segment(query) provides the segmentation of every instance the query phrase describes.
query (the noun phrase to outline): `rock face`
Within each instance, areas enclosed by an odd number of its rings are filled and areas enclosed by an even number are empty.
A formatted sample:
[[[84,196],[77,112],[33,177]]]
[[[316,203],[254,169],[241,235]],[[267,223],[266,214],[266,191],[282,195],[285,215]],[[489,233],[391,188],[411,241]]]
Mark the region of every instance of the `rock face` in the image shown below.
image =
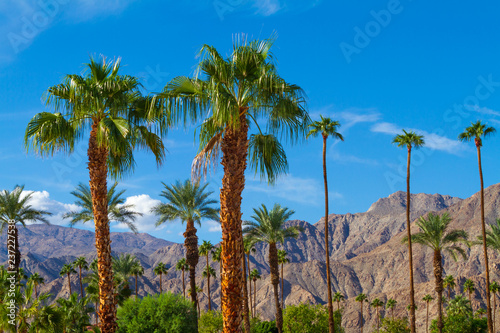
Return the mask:
[[[343,324],[347,332],[354,332],[360,323],[359,304],[354,301],[355,296],[362,292],[370,299],[377,297],[384,301],[392,297],[398,301],[394,315],[407,316],[406,307],[409,303],[408,286],[409,282],[407,248],[400,242],[406,231],[406,193],[396,192],[388,197],[380,199],[364,213],[338,215],[333,213],[327,218],[331,237],[330,244],[333,292],[340,291],[345,295]],[[41,292],[50,292],[57,297],[68,296],[67,282],[58,276],[61,266],[82,255],[91,258],[95,256],[93,232],[56,226],[34,225],[25,229],[20,227],[20,240],[23,257],[21,266],[29,272],[38,272],[46,279],[46,284],[41,288]],[[288,225],[300,225],[305,231],[295,240],[287,240],[281,247],[288,252],[291,263],[284,266],[284,286],[285,306],[302,302],[320,303],[325,304],[327,295],[324,256],[324,218],[313,225],[299,220],[287,221]],[[159,291],[159,278],[153,275],[152,268],[160,261],[171,267],[185,254],[184,246],[158,239],[146,234],[112,233],[112,252],[131,252],[136,254],[145,268],[145,274],[139,284],[139,292],[142,296]],[[473,238],[480,234],[480,202],[478,193],[465,200],[437,194],[412,194],[412,221],[431,211],[441,213],[448,211],[453,220],[451,228],[465,229]],[[444,254],[444,272],[456,276],[458,286],[454,292],[461,292],[463,283],[467,277],[476,281],[476,291],[473,297],[473,307],[484,306],[484,271],[483,256],[480,246],[467,250],[469,257],[467,261],[454,262],[448,255]],[[421,298],[427,293],[434,294],[434,279],[432,269],[432,251],[415,244],[414,249],[417,313],[417,324],[422,332],[425,321],[425,305]],[[257,282],[257,310],[262,318],[273,318],[274,306],[268,266],[268,247],[260,243],[251,257],[251,267],[261,270],[262,279]],[[495,222],[500,205],[500,184],[488,187],[485,192],[486,218],[488,223]],[[163,289],[182,294],[181,273],[171,268],[163,282]],[[200,278],[206,261],[201,257],[197,270],[197,283],[205,290],[201,295],[201,307],[207,309],[206,282]],[[376,321],[375,311],[364,305],[365,332],[371,332]],[[218,278],[211,284],[212,308],[218,309],[220,302],[220,287]],[[494,281],[500,279],[498,255],[491,252],[491,276]],[[433,317],[437,313],[436,304],[431,303],[430,310]],[[72,276],[72,283],[78,291],[78,276]],[[211,263],[218,274],[219,263]],[[412,232],[418,232],[417,227],[413,221]]]

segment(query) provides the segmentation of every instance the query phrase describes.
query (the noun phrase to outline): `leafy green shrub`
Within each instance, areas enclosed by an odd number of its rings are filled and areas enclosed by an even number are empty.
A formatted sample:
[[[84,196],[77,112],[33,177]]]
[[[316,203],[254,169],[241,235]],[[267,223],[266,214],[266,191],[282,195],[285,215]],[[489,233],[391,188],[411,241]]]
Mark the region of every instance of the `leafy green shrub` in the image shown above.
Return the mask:
[[[199,324],[198,333],[217,333],[222,332],[223,328],[223,318],[221,312],[217,311],[209,311],[201,314],[200,316],[198,326]]]
[[[168,292],[163,294],[145,297],[141,300],[129,299],[117,311],[118,333],[147,333],[162,332],[191,333],[196,331],[197,314],[192,305],[191,302],[178,295]]]
[[[389,333],[407,333],[411,332],[411,331],[408,324],[408,320],[405,316],[404,318],[396,318],[392,319],[390,318],[386,318],[382,319],[381,325],[380,332]]]
[[[487,318],[473,318],[472,316],[456,315],[452,315],[443,318],[444,322],[444,326],[443,333],[487,333]],[[433,320],[431,326],[431,333],[438,333],[437,324],[437,320]]]
[[[278,329],[277,329],[275,321],[254,321],[256,322],[252,322],[251,333],[278,333]]]
[[[283,333],[308,333],[312,332],[317,333],[326,333],[329,331],[328,322],[328,311],[327,307],[322,305],[301,304],[299,305],[295,305],[287,306],[283,316],[284,318]],[[345,331],[341,328],[341,311],[334,311],[335,331],[341,333]]]

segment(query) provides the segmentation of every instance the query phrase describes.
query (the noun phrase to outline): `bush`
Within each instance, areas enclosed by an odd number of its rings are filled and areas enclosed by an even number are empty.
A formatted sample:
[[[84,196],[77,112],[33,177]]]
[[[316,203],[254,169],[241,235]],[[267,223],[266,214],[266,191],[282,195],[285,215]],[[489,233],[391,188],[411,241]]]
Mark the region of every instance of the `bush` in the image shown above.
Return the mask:
[[[168,292],[163,294],[152,296],[147,296],[141,300],[129,299],[119,308],[117,313],[118,333],[149,333],[162,332],[191,333],[196,331],[197,314],[190,301],[187,300],[182,297]]]
[[[396,318],[392,319],[390,318],[386,318],[382,319],[381,325],[380,332],[393,333],[407,333],[411,332],[411,331],[408,324],[408,320],[405,316],[404,318]]]
[[[301,304],[299,305],[291,305],[286,308],[283,316],[284,318],[283,333],[308,333],[312,332],[317,333],[329,333],[328,320],[328,311],[327,307],[322,305]],[[335,311],[334,314],[335,326],[336,332],[341,333],[345,331],[341,327],[341,311]]]
[[[473,318],[472,316],[458,315],[451,315],[443,318],[444,322],[444,326],[443,333],[487,333],[487,318]],[[431,332],[435,333],[438,332],[437,325],[437,320],[433,320],[431,326]]]
[[[198,333],[217,333],[222,332],[223,328],[223,318],[221,312],[217,311],[209,311],[201,314],[200,316],[198,326],[199,324]]]
[[[278,333],[278,329],[277,329],[275,321],[258,321],[258,320],[252,322],[251,331],[251,333]]]

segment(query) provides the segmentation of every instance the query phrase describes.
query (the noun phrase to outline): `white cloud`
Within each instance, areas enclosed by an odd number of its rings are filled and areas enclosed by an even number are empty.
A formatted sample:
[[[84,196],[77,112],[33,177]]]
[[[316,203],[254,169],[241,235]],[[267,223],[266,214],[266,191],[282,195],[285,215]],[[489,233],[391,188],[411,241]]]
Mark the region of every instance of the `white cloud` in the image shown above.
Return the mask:
[[[257,13],[265,16],[269,16],[277,12],[281,9],[281,5],[279,0],[254,0],[254,5],[257,9]]]
[[[140,213],[144,215],[137,218],[135,224],[139,232],[149,232],[161,230],[165,228],[166,224],[156,227],[155,224],[157,220],[157,216],[151,213],[151,209],[156,205],[160,203],[160,200],[152,199],[149,195],[144,194],[140,195],[127,197],[124,204],[127,205],[134,205],[131,209]],[[112,227],[119,229],[127,230],[129,228],[124,224],[118,223]]]
[[[381,133],[395,135],[400,134],[401,130],[402,129],[398,127],[394,124],[386,122],[382,122],[380,123],[376,123],[376,124],[372,126],[371,131]]]
[[[60,225],[68,225],[69,221],[62,218],[65,213],[72,211],[78,211],[79,207],[74,204],[67,204],[51,199],[49,192],[45,191],[23,191],[23,197],[31,193],[31,197],[27,204],[31,205],[34,209],[43,210],[52,213],[52,216],[47,217],[47,218],[51,224]]]
[[[329,155],[332,159],[341,163],[355,163],[376,166],[374,165],[379,165],[379,162],[373,159],[365,158],[361,158],[353,155],[345,154],[339,152],[334,150],[332,145],[332,149],[330,149]]]
[[[341,120],[341,130],[346,131],[351,127],[359,123],[370,123],[375,122],[379,120],[381,115],[376,109],[364,109],[350,108],[338,113]]]
[[[209,227],[208,230],[210,232],[220,232],[222,231],[221,224],[219,222],[213,221],[208,221],[206,222],[205,222],[208,226]]]
[[[486,107],[481,107],[477,105],[466,105],[465,108],[469,110],[473,111],[486,115],[500,116],[500,112],[496,111]]]

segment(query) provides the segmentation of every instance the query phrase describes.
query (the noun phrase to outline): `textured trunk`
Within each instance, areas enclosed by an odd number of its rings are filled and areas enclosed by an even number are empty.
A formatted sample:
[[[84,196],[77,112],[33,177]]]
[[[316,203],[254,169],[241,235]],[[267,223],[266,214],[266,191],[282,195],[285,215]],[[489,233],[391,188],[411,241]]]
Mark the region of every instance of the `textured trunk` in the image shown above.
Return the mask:
[[[363,327],[364,325],[363,320],[363,301],[361,301],[360,304],[360,332],[363,333]]]
[[[81,290],[81,297],[83,300],[84,294],[82,279],[82,268],[83,267],[79,266],[79,279]]]
[[[185,270],[183,267],[182,272],[182,276],[183,292],[183,296],[185,299]]]
[[[471,294],[472,294],[470,290],[468,291],[469,301],[472,309],[472,305]]]
[[[324,181],[325,203],[325,215],[324,219],[325,225],[325,247],[326,269],[327,285],[328,293],[327,291],[328,303],[329,325],[329,333],[335,333],[335,328],[333,312],[333,307],[331,291],[331,286],[329,248],[329,239],[328,216],[329,212],[328,191],[327,175],[326,160],[326,150],[327,136],[323,134],[323,175]]]
[[[160,295],[162,292],[162,273],[158,274],[160,275]]]
[[[256,316],[256,290],[257,292],[256,287],[256,280],[258,279],[255,279],[253,280],[254,284],[254,301],[253,305],[254,309],[254,316]]]
[[[194,226],[194,221],[190,220],[186,220],[186,230],[184,233],[185,240],[184,244],[186,249],[186,261],[189,266],[190,285],[191,293],[191,298],[195,311],[197,310],[198,306],[196,286],[196,281],[195,270],[199,260],[198,245],[198,238],[196,234],[197,230]]]
[[[394,306],[393,308],[392,306],[391,311],[392,320],[394,320]]]
[[[377,331],[379,331],[380,327],[380,322],[379,309],[380,308],[376,307],[377,323]]]
[[[244,326],[245,332],[250,332],[249,304],[248,299],[249,299],[248,295],[247,284],[246,270],[245,259],[245,255],[243,255],[242,266],[242,271],[244,279],[243,288],[243,310]]]
[[[486,236],[485,218],[484,197],[484,186],[482,169],[481,158],[481,153],[480,146],[481,148],[481,143],[480,139],[476,139],[475,141],[477,149],[478,163],[480,180],[481,190],[481,221],[482,227],[483,247],[485,263],[486,281],[486,292],[488,329],[489,333],[494,333],[492,319],[492,315],[490,297],[490,287],[489,266],[487,249]]]
[[[35,298],[38,298],[38,296],[37,283],[34,283],[35,293]]]
[[[271,282],[273,286],[276,310],[276,325],[278,329],[278,333],[282,333],[283,325],[282,309],[281,309],[278,290],[280,281],[278,264],[278,260],[276,243],[269,243],[269,262],[271,274]]]
[[[281,281],[281,306],[283,310],[284,308],[284,283],[283,268],[284,264],[282,262],[281,265],[281,273],[280,277]]]
[[[495,319],[496,303],[496,296],[494,292],[493,294],[493,302],[492,317],[493,331],[495,331],[496,322]]]
[[[426,302],[426,333],[428,333],[429,323],[428,325],[429,313],[429,302]]]
[[[407,229],[408,242],[409,260],[410,282],[410,327],[412,333],[416,333],[415,307],[414,290],[413,262],[412,247],[411,233],[410,222],[410,207],[411,203],[410,196],[410,175],[411,153],[411,146],[408,146],[407,169],[407,203],[406,207]]]
[[[252,282],[250,276],[251,271],[250,268],[250,253],[248,253],[247,260],[247,265],[248,279],[249,293],[248,291],[249,299],[249,306],[252,317],[253,317],[253,313],[252,298],[252,286],[251,288]],[[246,281],[245,282],[246,284]]]
[[[230,127],[226,128],[221,147],[223,155],[222,162],[224,173],[220,195],[220,213],[222,232],[222,261],[223,271],[221,281],[222,297],[223,333],[232,333],[241,332],[241,314],[243,273],[241,269],[241,264],[243,256],[242,239],[241,203],[242,199],[241,195],[245,185],[245,177],[244,173],[247,165],[248,135],[248,126],[245,114],[246,108],[240,108],[239,128],[235,129]]]
[[[15,254],[14,261],[14,270],[16,273],[16,275],[18,275],[21,258],[21,254],[20,249],[18,238],[18,229],[15,223],[14,226],[14,256]],[[9,239],[7,236],[7,248],[9,248]]]
[[[70,273],[67,273],[68,283],[70,296],[72,293],[71,286],[70,277]]]
[[[135,291],[136,301],[138,297],[138,275],[135,275]]]
[[[89,141],[88,156],[89,160],[88,165],[90,180],[89,184],[91,192],[95,230],[95,236],[98,264],[99,286],[99,307],[100,327],[102,333],[111,333],[115,332],[117,328],[116,319],[116,306],[114,294],[110,233],[108,217],[107,182],[107,164],[108,152],[106,148],[98,146],[97,139],[98,122],[94,121],[90,135]]]
[[[211,310],[211,304],[210,287],[210,280],[209,263],[209,252],[207,251],[206,257],[207,275],[207,286],[208,304],[208,308],[210,312]]]
[[[440,250],[434,250],[434,259],[433,264],[435,280],[435,289],[437,294],[438,312],[438,322],[437,324],[439,333],[442,333],[444,325],[443,320],[443,315],[442,296],[444,288],[443,286],[442,271],[442,258]]]

